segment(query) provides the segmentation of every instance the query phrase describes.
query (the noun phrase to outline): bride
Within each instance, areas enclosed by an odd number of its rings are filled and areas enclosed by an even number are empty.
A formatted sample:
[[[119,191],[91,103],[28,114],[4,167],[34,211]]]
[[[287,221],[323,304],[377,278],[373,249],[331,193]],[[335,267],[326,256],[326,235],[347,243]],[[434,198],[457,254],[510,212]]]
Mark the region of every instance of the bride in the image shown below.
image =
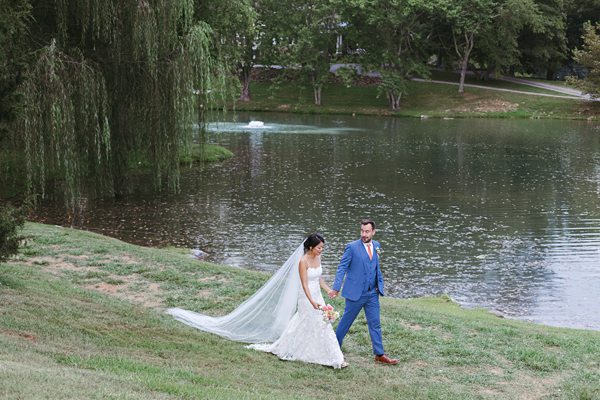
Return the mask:
[[[251,344],[249,348],[272,353],[284,360],[294,360],[340,368],[347,367],[331,324],[324,320],[320,307],[325,304],[321,290],[331,291],[322,277],[321,255],[325,241],[322,235],[313,232],[296,250],[278,271],[253,295],[229,314],[222,317],[213,317],[177,308],[166,310],[178,320],[195,328],[234,340]]]

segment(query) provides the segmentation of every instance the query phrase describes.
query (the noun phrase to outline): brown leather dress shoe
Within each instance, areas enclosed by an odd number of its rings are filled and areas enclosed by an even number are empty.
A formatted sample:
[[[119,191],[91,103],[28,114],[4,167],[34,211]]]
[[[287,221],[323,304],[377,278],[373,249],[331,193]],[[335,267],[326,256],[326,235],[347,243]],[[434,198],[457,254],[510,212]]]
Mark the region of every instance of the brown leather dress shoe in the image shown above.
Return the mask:
[[[389,358],[386,354],[379,356],[375,356],[375,362],[378,362],[383,364],[394,365],[398,364],[398,360]]]

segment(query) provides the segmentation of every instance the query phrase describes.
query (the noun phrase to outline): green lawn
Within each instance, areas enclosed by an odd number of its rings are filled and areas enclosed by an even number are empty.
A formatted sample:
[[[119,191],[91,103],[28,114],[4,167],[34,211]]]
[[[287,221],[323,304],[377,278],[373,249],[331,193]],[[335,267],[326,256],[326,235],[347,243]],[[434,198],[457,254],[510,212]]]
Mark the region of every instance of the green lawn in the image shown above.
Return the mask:
[[[514,93],[467,87],[462,95],[458,93],[457,86],[427,82],[408,82],[408,95],[403,97],[400,110],[393,112],[388,108],[385,96],[378,96],[377,86],[358,86],[348,87],[337,84],[326,84],[323,90],[323,105],[318,107],[313,104],[312,89],[288,82],[274,86],[265,82],[252,82],[251,87],[251,101],[247,103],[238,102],[234,105],[237,110],[311,113],[369,115],[382,115],[414,117],[461,118],[472,117],[584,119],[598,120],[600,113],[600,102],[594,102]],[[493,80],[483,82],[474,80],[472,83],[522,91],[550,94],[554,92],[504,81]],[[438,78],[449,78],[442,76]]]
[[[600,332],[552,328],[497,317],[483,310],[465,310],[446,298],[427,298],[408,300],[385,298],[382,303],[382,324],[388,353],[401,359],[396,367],[374,365],[371,354],[365,319],[356,320],[343,349],[351,367],[341,370],[295,362],[284,362],[268,354],[246,349],[243,345],[189,328],[165,315],[164,308],[175,305],[218,315],[234,308],[268,278],[266,274],[200,262],[189,257],[186,250],[144,248],[88,232],[27,222],[24,233],[28,241],[19,257],[0,266],[0,398],[13,399],[199,399],[508,399],[527,398],[554,399],[600,399]],[[335,300],[335,308],[342,308],[341,300]]]

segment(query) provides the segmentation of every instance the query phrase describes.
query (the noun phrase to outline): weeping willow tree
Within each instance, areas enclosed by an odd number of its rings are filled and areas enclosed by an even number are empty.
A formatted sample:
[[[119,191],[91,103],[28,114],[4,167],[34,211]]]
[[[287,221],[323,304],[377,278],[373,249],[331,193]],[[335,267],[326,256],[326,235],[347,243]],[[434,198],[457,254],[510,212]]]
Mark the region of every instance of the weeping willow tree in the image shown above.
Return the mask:
[[[152,166],[156,187],[178,190],[179,155],[190,150],[193,122],[202,123],[202,111],[211,100],[211,93],[222,93],[226,82],[226,68],[215,55],[212,30],[195,12],[198,7],[193,0],[48,0],[31,2],[32,22],[29,31],[33,55],[24,81],[19,90],[23,100],[22,110],[13,130],[14,140],[24,153],[27,187],[29,192],[45,195],[50,187],[63,193],[69,206],[74,206],[84,187],[93,187],[99,195],[118,195],[128,190],[125,174],[131,164],[143,160]]]

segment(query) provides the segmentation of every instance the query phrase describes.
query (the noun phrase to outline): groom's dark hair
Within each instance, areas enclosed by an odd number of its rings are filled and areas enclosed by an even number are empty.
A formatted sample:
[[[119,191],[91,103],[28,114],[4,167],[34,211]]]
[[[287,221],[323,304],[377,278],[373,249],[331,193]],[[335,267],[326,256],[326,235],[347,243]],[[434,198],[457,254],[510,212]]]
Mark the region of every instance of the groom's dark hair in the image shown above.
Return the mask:
[[[369,219],[364,219],[361,221],[361,225],[365,225],[370,224],[373,230],[375,229],[375,224],[373,220]]]

